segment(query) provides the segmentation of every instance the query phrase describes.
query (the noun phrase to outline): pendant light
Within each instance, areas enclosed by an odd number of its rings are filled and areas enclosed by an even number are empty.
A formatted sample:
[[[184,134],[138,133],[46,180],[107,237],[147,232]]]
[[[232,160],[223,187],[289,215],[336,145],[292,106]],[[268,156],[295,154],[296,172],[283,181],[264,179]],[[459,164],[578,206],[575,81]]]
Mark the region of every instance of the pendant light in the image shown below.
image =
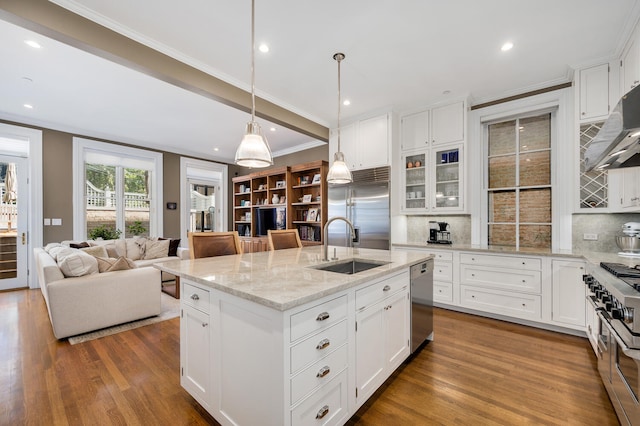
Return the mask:
[[[334,155],[334,161],[328,172],[327,179],[327,183],[340,184],[344,184],[352,182],[352,175],[344,160],[344,155],[341,151],[340,146],[340,121],[341,103],[340,80],[340,63],[346,56],[342,53],[337,53],[333,55],[333,59],[337,61],[338,65],[338,111],[337,134],[337,151]]]
[[[252,48],[251,65],[251,98],[252,102],[251,117],[251,121],[247,123],[245,134],[240,144],[237,149],[235,157],[235,163],[240,166],[256,168],[272,166],[273,164],[272,154],[267,140],[263,133],[259,124],[255,120],[255,21],[255,0],[252,0],[251,21],[251,38]]]

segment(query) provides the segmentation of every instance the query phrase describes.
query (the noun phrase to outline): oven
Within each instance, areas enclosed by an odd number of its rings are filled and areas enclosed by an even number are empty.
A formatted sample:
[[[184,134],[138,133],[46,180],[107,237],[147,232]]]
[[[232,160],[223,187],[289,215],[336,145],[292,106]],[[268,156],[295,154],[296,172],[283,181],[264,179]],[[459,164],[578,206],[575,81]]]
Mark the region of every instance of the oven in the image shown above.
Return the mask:
[[[594,315],[595,320],[591,327],[593,331],[589,337],[595,337],[594,348],[597,358],[597,369],[621,424],[625,425],[640,426],[640,310],[637,319],[634,314],[640,307],[640,269],[631,268],[625,265],[609,264],[598,267],[589,266],[583,279],[588,287],[587,301],[589,309]]]

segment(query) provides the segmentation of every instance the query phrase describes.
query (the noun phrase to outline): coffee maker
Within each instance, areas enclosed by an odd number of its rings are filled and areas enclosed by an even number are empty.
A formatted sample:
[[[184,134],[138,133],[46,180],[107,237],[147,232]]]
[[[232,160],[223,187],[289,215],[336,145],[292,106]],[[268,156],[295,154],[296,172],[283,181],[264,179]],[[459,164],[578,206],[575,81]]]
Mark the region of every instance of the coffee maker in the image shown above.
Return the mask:
[[[452,244],[449,228],[449,224],[445,222],[430,221],[429,223],[430,227],[429,232],[429,238],[428,243],[441,244]]]

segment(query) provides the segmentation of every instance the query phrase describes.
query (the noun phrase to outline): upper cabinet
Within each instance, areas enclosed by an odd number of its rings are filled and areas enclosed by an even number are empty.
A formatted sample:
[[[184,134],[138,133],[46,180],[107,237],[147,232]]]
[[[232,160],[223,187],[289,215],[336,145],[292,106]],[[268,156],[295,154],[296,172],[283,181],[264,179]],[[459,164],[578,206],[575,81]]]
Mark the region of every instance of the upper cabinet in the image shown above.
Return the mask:
[[[366,169],[375,167],[386,166],[390,165],[391,139],[391,113],[357,121],[340,127],[340,147],[345,157],[345,161],[350,170]],[[330,158],[332,164],[333,162],[333,154],[338,151],[337,140],[337,129],[332,129],[330,136]]]
[[[423,148],[427,146],[459,142],[465,140],[465,104],[463,101],[436,107],[416,113],[406,115],[401,118],[401,147],[403,151]]]
[[[600,119],[604,119],[610,114],[609,93],[609,63],[599,65],[579,70],[579,121],[592,121]]]
[[[620,94],[623,95],[640,83],[640,47],[639,32],[636,30],[630,38],[626,46],[620,59]]]

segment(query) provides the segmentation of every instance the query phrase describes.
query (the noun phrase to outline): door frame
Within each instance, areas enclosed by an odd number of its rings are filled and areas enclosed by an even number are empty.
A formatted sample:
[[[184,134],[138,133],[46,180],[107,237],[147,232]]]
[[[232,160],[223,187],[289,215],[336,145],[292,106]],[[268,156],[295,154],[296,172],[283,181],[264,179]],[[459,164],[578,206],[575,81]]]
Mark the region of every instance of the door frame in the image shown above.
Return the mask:
[[[27,181],[27,188],[29,211],[29,216],[27,224],[27,283],[29,288],[39,288],[33,252],[33,248],[43,246],[43,177],[42,132],[41,130],[0,123],[0,137],[22,141],[28,144],[27,164],[28,170]]]

